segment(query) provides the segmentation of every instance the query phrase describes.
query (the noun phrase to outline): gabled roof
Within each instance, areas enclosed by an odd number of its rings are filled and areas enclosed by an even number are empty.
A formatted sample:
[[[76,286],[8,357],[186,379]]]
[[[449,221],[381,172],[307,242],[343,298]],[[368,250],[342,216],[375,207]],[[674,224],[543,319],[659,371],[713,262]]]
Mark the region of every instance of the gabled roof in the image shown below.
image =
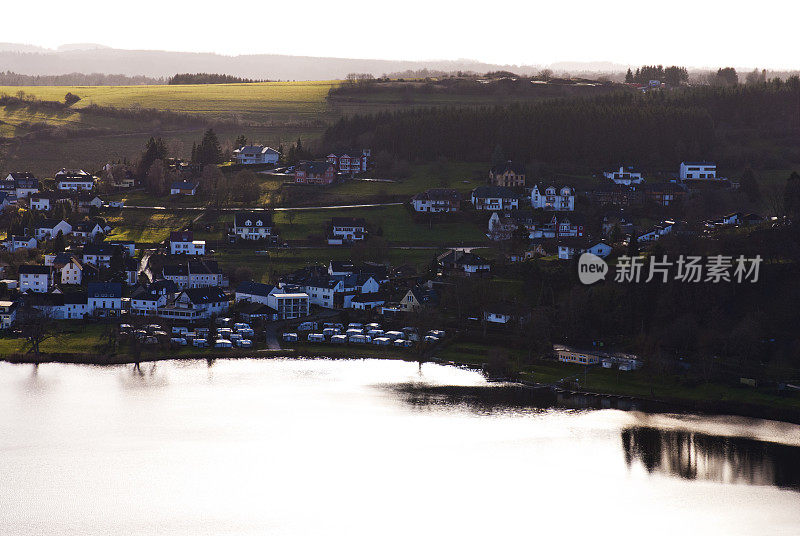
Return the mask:
[[[481,186],[474,189],[471,195],[476,198],[493,198],[516,199],[520,196],[514,192],[514,191],[506,187],[498,186]]]
[[[172,231],[170,234],[170,242],[193,242],[193,231]]]
[[[525,166],[520,163],[509,160],[503,163],[493,166],[490,170],[492,174],[502,174],[507,171],[511,171],[518,175],[525,175]]]
[[[298,168],[304,171],[308,175],[323,175],[332,167],[336,168],[332,163],[325,161],[302,161],[298,166]]]
[[[455,189],[437,188],[433,188],[417,194],[413,198],[413,200],[426,201],[441,201],[458,202],[460,199],[460,194]]]
[[[41,222],[37,228],[42,229],[53,229],[62,222],[67,223],[65,220],[47,219]]]
[[[239,293],[254,295],[258,296],[267,297],[275,287],[272,285],[249,281],[243,281],[238,284],[236,288],[236,292]]]
[[[111,282],[90,282],[88,285],[88,297],[93,298],[122,298],[122,287],[121,283]]]
[[[189,272],[187,265],[179,264],[177,265],[164,265],[162,271],[164,277],[188,277]]]
[[[51,266],[39,265],[26,265],[24,264],[19,266],[18,271],[19,275],[26,274],[50,274],[51,270]]]
[[[200,304],[220,302],[228,301],[228,297],[222,289],[218,287],[207,287],[203,288],[188,289],[183,291],[193,304]]]
[[[220,272],[217,261],[207,260],[191,260],[187,263],[189,274],[219,274]]]
[[[354,273],[356,270],[355,265],[351,261],[331,260],[330,263],[331,272],[350,273]]]
[[[271,148],[271,147],[260,145],[247,145],[242,147],[237,150],[240,153],[256,153],[265,154],[269,153],[280,154],[277,150]]]
[[[103,256],[107,255],[111,256],[117,251],[121,250],[120,246],[113,245],[109,244],[87,244],[83,249],[83,255]]]
[[[366,227],[366,222],[364,218],[346,217],[335,217],[331,219],[331,225],[334,227]]]
[[[234,216],[234,227],[272,227],[272,218],[270,213],[266,211],[262,212],[249,212],[236,212]]]
[[[36,178],[32,173],[28,172],[22,172],[18,171],[16,172],[10,172],[9,175],[10,175],[12,179],[16,180],[21,179],[33,179],[35,180]]]
[[[175,189],[186,190],[184,189],[194,190],[198,187],[197,183],[186,181],[176,181],[171,184],[171,189]]]

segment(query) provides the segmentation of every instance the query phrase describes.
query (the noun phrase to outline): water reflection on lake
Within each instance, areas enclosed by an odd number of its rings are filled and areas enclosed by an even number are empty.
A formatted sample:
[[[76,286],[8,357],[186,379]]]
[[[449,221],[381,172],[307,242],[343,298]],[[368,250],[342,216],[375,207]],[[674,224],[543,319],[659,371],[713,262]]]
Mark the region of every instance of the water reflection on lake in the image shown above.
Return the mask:
[[[629,401],[579,397],[486,382],[479,374],[451,367],[394,361],[288,360],[181,361],[106,368],[60,365],[18,366],[0,363],[0,531],[1,535],[371,534],[481,534],[553,531],[569,534],[797,534],[800,530],[800,426],[750,419],[663,414]]]

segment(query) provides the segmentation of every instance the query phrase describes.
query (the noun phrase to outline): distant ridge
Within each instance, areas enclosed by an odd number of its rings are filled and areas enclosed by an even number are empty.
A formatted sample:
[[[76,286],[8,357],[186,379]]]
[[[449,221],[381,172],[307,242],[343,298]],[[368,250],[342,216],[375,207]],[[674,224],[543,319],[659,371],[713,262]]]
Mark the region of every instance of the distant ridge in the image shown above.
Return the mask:
[[[367,73],[377,76],[393,72],[412,71],[426,68],[433,71],[463,71],[482,72],[506,70],[522,74],[535,74],[541,66],[525,66],[492,64],[470,60],[403,61],[259,54],[255,55],[225,56],[212,53],[202,53],[115,49],[92,44],[65,45],[56,50],[32,46],[31,45],[0,44],[0,71],[11,71],[31,75],[56,75],[72,73],[95,73],[122,74],[130,76],[169,77],[178,72],[206,72],[258,79],[309,80],[340,79],[352,72]]]

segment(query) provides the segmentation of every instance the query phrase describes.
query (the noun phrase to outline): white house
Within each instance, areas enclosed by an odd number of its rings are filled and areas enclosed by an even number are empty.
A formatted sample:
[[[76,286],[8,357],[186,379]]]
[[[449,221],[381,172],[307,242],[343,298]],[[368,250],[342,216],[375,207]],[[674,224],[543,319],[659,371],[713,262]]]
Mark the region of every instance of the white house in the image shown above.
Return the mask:
[[[91,314],[97,314],[101,316],[107,316],[116,314],[122,310],[122,286],[120,283],[106,282],[90,282],[87,289],[88,299],[88,309]]]
[[[570,186],[563,186],[559,189],[551,185],[547,187],[536,183],[531,190],[531,203],[533,208],[539,208],[547,210],[566,211],[574,211],[575,192]]]
[[[632,184],[639,184],[643,182],[642,174],[634,171],[630,168],[626,169],[621,165],[618,171],[603,172],[603,176],[611,180],[616,184],[629,186]]]
[[[367,171],[368,166],[368,159],[371,155],[371,149],[365,149],[361,151],[351,151],[347,153],[338,154],[332,153],[326,156],[326,161],[334,165],[339,172],[344,173],[355,173]]]
[[[120,247],[127,256],[132,257],[135,255],[135,242],[131,240],[107,240],[103,242],[103,245]]]
[[[170,191],[170,195],[182,195],[195,196],[198,188],[198,184],[193,182],[185,181],[176,181],[171,184]]]
[[[206,319],[212,316],[227,312],[229,308],[229,299],[222,289],[214,287],[205,288],[187,289],[180,293],[173,304],[158,309],[158,316],[165,318],[183,320]]]
[[[6,177],[6,181],[13,184],[13,192],[17,199],[29,197],[30,195],[38,193],[39,189],[39,181],[32,173],[26,172],[12,172]]]
[[[237,164],[249,165],[254,164],[275,164],[279,161],[280,154],[277,150],[263,145],[247,145],[233,151],[235,159]]]
[[[178,289],[182,290],[189,287],[189,281],[188,266],[183,264],[179,264],[175,265],[164,265],[162,268],[162,276],[165,280],[173,282]]]
[[[18,304],[14,301],[2,300],[4,301],[0,301],[0,329],[8,329],[12,326],[16,319],[17,308]]]
[[[30,291],[43,293],[49,290],[51,279],[51,267],[42,265],[20,265],[18,270],[19,278],[19,289],[20,293],[24,293]]]
[[[695,179],[716,179],[716,163],[701,161],[699,162],[682,162],[680,165],[680,180]]]
[[[89,244],[84,247],[82,253],[82,261],[85,263],[89,263],[103,267],[110,267],[112,256],[121,249],[116,246],[104,244]]]
[[[95,183],[95,178],[90,174],[82,170],[69,170],[63,169],[56,173],[54,178],[57,189],[63,191],[91,191]]]
[[[82,281],[83,271],[83,265],[75,257],[70,257],[70,260],[60,268],[60,280],[62,284],[80,285]]]
[[[612,250],[611,246],[603,242],[597,242],[587,248],[587,252],[595,255],[599,257],[604,258],[610,254]]]
[[[507,210],[515,210],[519,208],[519,195],[507,187],[493,186],[482,186],[473,190],[471,196],[472,203],[476,210],[486,210],[490,211]]]
[[[6,246],[9,251],[14,252],[23,249],[35,249],[38,245],[38,240],[34,237],[19,235],[12,235],[11,239],[6,242]]]
[[[363,240],[366,235],[366,224],[364,218],[342,217],[337,217],[331,219],[330,230],[328,237],[329,244],[334,244],[339,245],[345,242],[354,242]]]
[[[87,221],[78,223],[72,228],[72,235],[77,238],[81,238],[88,241],[92,241],[99,235],[103,234],[103,228],[95,222]]]
[[[222,286],[224,277],[216,261],[189,261],[187,264],[187,288],[193,288],[216,287]]]
[[[131,294],[130,306],[131,314],[143,316],[156,316],[158,308],[166,306],[168,299],[167,293],[161,292],[143,287],[137,287]]]
[[[52,206],[50,197],[46,195],[32,195],[29,200],[29,205],[32,210],[46,211],[50,211]]]
[[[291,290],[287,287],[282,288],[274,287],[268,295],[267,306],[276,311],[274,318],[278,320],[298,318],[308,316],[309,312],[309,295],[304,292]]]
[[[35,231],[36,238],[40,240],[55,238],[60,231],[64,237],[70,234],[72,230],[72,226],[64,220],[44,220]]]
[[[343,292],[343,285],[341,280],[325,278],[311,278],[301,283],[302,288],[309,297],[309,303],[326,308],[334,308],[335,298],[336,294]]]
[[[242,240],[257,240],[264,239],[272,235],[272,224],[271,215],[267,212],[237,212],[234,216],[234,220],[232,233]]]
[[[467,275],[472,275],[489,272],[491,268],[490,263],[474,253],[451,249],[437,257],[437,262],[445,269],[452,270],[456,272],[463,272]]]
[[[412,199],[412,206],[416,212],[439,213],[444,213],[457,212],[460,207],[460,195],[455,189],[435,188],[415,195]]]
[[[170,237],[170,253],[173,255],[183,254],[188,255],[205,255],[205,250],[206,242],[193,240],[193,233],[190,231],[182,231],[180,232],[171,232]]]

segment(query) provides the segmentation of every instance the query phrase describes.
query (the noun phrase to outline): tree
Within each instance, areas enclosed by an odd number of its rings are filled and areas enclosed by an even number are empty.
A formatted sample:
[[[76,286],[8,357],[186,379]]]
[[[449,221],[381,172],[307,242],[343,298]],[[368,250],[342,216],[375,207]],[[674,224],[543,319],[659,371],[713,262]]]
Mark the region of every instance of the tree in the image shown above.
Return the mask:
[[[628,68],[627,71],[625,78],[625,83],[633,83],[634,81],[634,76],[630,68]]]
[[[197,145],[195,163],[204,166],[208,164],[217,164],[222,162],[222,149],[220,143],[216,134],[212,128],[209,128],[204,134],[201,144]]]
[[[685,67],[675,66],[669,66],[664,71],[664,81],[669,85],[674,86],[678,86],[685,82],[689,80],[688,71]]]
[[[67,107],[71,106],[76,103],[80,101],[81,99],[79,96],[74,94],[70,92],[69,92],[65,95],[64,100],[64,102]]]
[[[761,85],[766,84],[766,70],[761,70],[755,69],[746,75],[746,85]]]
[[[740,183],[741,190],[745,193],[751,202],[755,202],[760,199],[761,195],[759,184],[751,167],[747,166],[743,171]]]
[[[144,178],[149,171],[153,163],[157,160],[165,160],[168,156],[166,146],[162,138],[156,139],[152,137],[147,142],[145,149],[140,158],[137,168],[137,176],[140,178]]]
[[[491,162],[493,167],[501,164],[505,162],[505,158],[503,150],[500,144],[496,144],[493,150],[491,158]]]
[[[59,230],[53,242],[52,249],[52,253],[59,253],[64,251],[66,246],[65,242],[65,238],[62,231]]]
[[[727,67],[718,69],[715,79],[717,84],[724,87],[734,87],[738,85],[738,75],[734,67]]]
[[[247,145],[247,139],[245,135],[241,134],[236,138],[234,146],[235,145],[236,148],[240,148]]]
[[[784,214],[794,223],[799,221],[800,217],[800,174],[793,171],[788,179],[784,190],[783,203]]]

